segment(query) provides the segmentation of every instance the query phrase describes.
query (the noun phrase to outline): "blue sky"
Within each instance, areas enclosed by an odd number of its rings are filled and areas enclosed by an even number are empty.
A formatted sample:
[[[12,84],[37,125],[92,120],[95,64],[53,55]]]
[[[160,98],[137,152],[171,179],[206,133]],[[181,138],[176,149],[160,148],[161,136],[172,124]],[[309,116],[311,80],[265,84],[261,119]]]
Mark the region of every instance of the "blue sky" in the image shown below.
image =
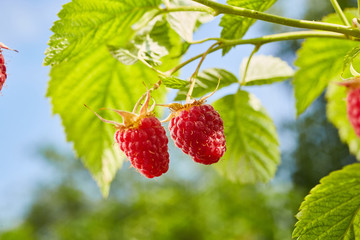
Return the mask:
[[[42,65],[47,42],[52,33],[50,29],[62,5],[69,1],[61,0],[52,1],[46,0],[2,0],[0,11],[0,41],[7,45],[20,51],[19,53],[4,50],[3,52],[6,62],[8,78],[0,99],[0,229],[14,223],[25,208],[31,202],[32,194],[39,184],[51,180],[51,169],[42,162],[37,152],[38,147],[47,144],[54,145],[65,151],[71,151],[71,144],[67,144],[59,116],[52,116],[50,101],[45,97],[47,85],[49,68]],[[295,114],[292,93],[283,89],[280,84],[267,87],[255,87],[247,89],[259,97],[277,124],[286,118],[294,119]],[[204,61],[203,68],[212,67],[220,67],[228,69],[238,76],[239,74],[238,68],[242,58],[250,54],[252,47],[248,45],[239,47],[222,59],[220,52],[212,54]],[[218,21],[214,22],[204,27],[195,35],[195,39],[202,39],[210,33],[215,35],[221,30],[217,27]],[[262,47],[260,54],[271,54],[276,44]],[[188,77],[194,70],[195,65],[191,64],[183,70],[183,77]],[[246,37],[260,36],[259,26],[249,32]],[[205,50],[208,46],[191,49],[191,53],[186,58]],[[234,92],[235,89],[228,88],[219,92],[217,96]],[[296,17],[292,11],[292,17]]]

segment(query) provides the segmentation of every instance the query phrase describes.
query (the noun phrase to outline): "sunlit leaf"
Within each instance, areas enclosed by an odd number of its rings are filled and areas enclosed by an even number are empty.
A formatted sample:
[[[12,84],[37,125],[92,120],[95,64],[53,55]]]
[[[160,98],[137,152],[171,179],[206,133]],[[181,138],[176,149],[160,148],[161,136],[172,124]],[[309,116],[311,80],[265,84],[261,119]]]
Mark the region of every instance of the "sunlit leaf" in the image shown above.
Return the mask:
[[[343,65],[343,70],[350,64],[353,62],[354,58],[356,58],[360,52],[360,46],[357,46],[355,47],[348,52],[345,57]]]
[[[172,28],[178,33],[180,37],[182,37],[185,41],[190,42],[193,40],[193,32],[203,23],[212,19],[211,15],[206,13],[200,12],[194,12],[190,11],[190,12],[185,11],[179,12],[171,12],[167,14],[167,19]],[[170,0],[170,7],[189,6],[195,6],[200,4],[193,2],[189,0]]]
[[[178,78],[173,76],[166,77],[162,76],[158,76],[161,78],[162,82],[166,87],[174,89],[181,89],[189,86],[189,82]]]
[[[221,33],[221,37],[227,39],[241,39],[245,34],[249,28],[256,20],[254,19],[233,15],[225,14],[221,19],[220,26],[223,28]],[[273,5],[277,0],[246,0],[248,1],[240,0],[227,0],[227,4],[239,7],[261,11],[263,12]],[[232,48],[228,47],[223,49],[223,56]]]
[[[345,87],[339,86],[335,84],[330,84],[327,91],[326,96],[328,102],[327,105],[327,116],[330,122],[334,124],[339,131],[339,134],[342,141],[348,144],[351,153],[355,155],[358,160],[360,160],[360,138],[356,136],[356,135],[349,121],[347,114],[346,105],[346,101],[347,91]]]
[[[45,63],[52,65],[49,86],[47,95],[51,100],[53,107],[53,112],[60,115],[67,136],[67,140],[73,142],[74,150],[94,177],[98,184],[104,196],[108,194],[111,181],[125,158],[120,152],[113,139],[115,129],[111,126],[100,121],[96,116],[83,106],[84,103],[96,111],[102,107],[120,109],[130,111],[139,98],[146,90],[144,82],[148,87],[158,81],[157,74],[140,63],[129,66],[124,65],[111,55],[108,46],[124,46],[133,39],[134,33],[132,27],[146,12],[158,7],[161,1],[153,0],[136,1],[124,0],[106,0],[102,1],[90,0],[76,0],[67,4],[59,14],[60,20],[56,22],[53,28],[54,34],[50,41]],[[178,62],[178,51],[180,40],[174,32],[168,35],[164,35],[164,39],[170,39],[172,48],[168,50],[171,54],[161,67],[168,69]],[[116,121],[123,122],[118,115],[105,111],[100,112],[103,117]],[[155,99],[162,102],[165,95],[164,87],[152,93]]]
[[[60,20],[56,21],[54,25],[51,29],[54,33],[49,42],[49,47],[46,52],[46,57],[44,63],[47,65],[51,65],[76,58],[80,58],[90,53],[104,44],[115,45],[123,45],[128,42],[134,32],[132,25],[136,23],[146,12],[158,7],[162,2],[159,0],[144,0],[140,1],[122,0],[105,0],[101,1],[95,0],[74,0],[74,1],[64,5],[62,10],[59,13]]]
[[[113,56],[115,58],[122,63],[126,65],[130,65],[135,64],[138,60],[138,49],[135,48],[129,49],[120,48],[118,49],[112,46],[109,46],[109,50],[110,52]]]
[[[280,160],[279,146],[278,137],[274,123],[268,115],[258,99],[255,96],[244,91],[239,91],[234,95],[228,95],[213,103],[215,109],[218,110],[224,122],[227,150],[224,156],[217,164],[217,169],[227,177],[233,180],[244,183],[267,182],[274,176]]]
[[[199,73],[196,79],[196,83],[191,97],[201,97],[208,93],[215,91],[217,85],[220,80],[219,89],[220,89],[234,83],[238,83],[238,79],[231,73],[224,69],[215,68],[211,68],[203,71]],[[189,89],[189,86],[184,86],[186,87],[181,88],[176,96],[175,100],[184,100]]]
[[[245,85],[254,85],[271,84],[271,83],[285,80],[293,76],[294,71],[286,62],[281,60],[281,59],[276,57],[270,56],[258,55],[260,56],[253,56],[248,67],[246,75]],[[242,62],[240,66],[240,75],[243,80],[246,67],[249,58],[245,58]]]
[[[294,87],[296,102],[297,115],[299,115],[307,109],[318,96],[320,96],[331,80],[340,75],[342,70],[344,57],[349,51],[358,45],[358,43],[354,41],[337,39],[328,39],[314,38],[305,40],[301,48],[298,52],[298,57],[294,64],[300,68],[295,74],[293,83]],[[334,23],[341,23],[340,18],[335,14],[331,14],[323,21]],[[356,11],[347,11],[346,14],[350,20],[355,17]]]
[[[300,207],[300,211],[297,215],[298,221],[295,229],[293,233],[293,238],[300,239],[318,240],[339,239],[345,240],[360,239],[360,164],[356,163],[348,166],[341,170],[333,172],[328,176],[321,179],[320,184],[313,188]]]

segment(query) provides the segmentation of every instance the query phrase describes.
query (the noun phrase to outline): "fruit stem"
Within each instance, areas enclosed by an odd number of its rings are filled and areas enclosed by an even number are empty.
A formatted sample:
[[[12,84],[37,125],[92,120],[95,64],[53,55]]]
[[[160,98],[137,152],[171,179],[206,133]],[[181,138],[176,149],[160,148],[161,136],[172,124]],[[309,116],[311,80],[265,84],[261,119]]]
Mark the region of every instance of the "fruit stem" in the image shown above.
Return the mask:
[[[240,84],[242,86],[246,84],[246,77],[249,65],[250,65],[250,62],[254,54],[260,49],[261,45],[262,44],[257,44],[259,45],[255,45],[255,47],[251,53],[248,59],[244,73],[243,77]]]
[[[145,93],[140,97],[138,101],[134,107],[133,111],[134,113],[138,111],[137,110],[141,101],[148,95],[146,94],[150,94],[153,91],[159,88],[162,82],[161,78],[159,81],[154,84],[152,88],[151,88]]]
[[[122,125],[114,121],[108,120],[103,118],[98,114],[90,108],[85,104],[83,105],[87,108],[94,114],[102,121],[106,123],[112,124],[116,126],[114,127],[119,127]]]
[[[139,61],[140,61],[145,65],[160,75],[165,76],[163,77],[167,77],[169,76],[165,73],[157,69],[150,65],[147,61],[142,58],[143,57],[138,56]]]
[[[330,1],[332,4],[334,9],[337,13],[341,19],[343,23],[347,26],[351,27],[351,25],[346,17],[339,4],[337,1],[338,0],[330,0]]]
[[[196,78],[199,71],[200,67],[206,56],[215,46],[220,44],[220,42],[217,42],[213,44],[202,54],[202,57],[195,71],[190,78],[190,85],[189,90],[187,94],[186,101],[186,103],[191,103],[191,96],[196,82]]]

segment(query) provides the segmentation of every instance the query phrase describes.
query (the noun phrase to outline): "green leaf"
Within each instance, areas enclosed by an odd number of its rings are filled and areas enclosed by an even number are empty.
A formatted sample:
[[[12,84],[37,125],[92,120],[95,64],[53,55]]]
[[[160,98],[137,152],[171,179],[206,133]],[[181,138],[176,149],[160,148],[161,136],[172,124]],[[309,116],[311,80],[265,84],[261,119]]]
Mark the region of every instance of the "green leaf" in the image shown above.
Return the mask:
[[[170,53],[167,51],[173,48],[172,43],[170,36],[171,34],[168,23],[167,23],[165,17],[159,16],[153,19],[148,19],[147,23],[144,19],[144,17],[138,21],[143,21],[136,27],[139,28],[141,24],[145,26],[141,27],[134,36],[132,41],[128,43],[126,48],[117,48],[112,45],[109,49],[113,56],[121,62],[126,65],[130,65],[136,63],[139,59],[143,59],[153,66],[157,66],[161,64],[160,59]],[[155,14],[152,11],[148,18]]]
[[[220,80],[219,89],[220,89],[234,83],[238,83],[238,79],[231,73],[224,69],[215,68],[211,68],[203,71],[199,73],[196,79],[196,83],[191,97],[201,97],[208,93],[212,92],[215,90],[219,80]],[[186,95],[189,89],[188,85],[180,89],[175,99],[177,101],[186,99]]]
[[[248,67],[246,76],[245,85],[256,85],[271,84],[271,83],[285,80],[293,76],[294,70],[284,61],[279,58],[271,56],[257,55],[259,56],[253,56]],[[240,75],[243,79],[248,59],[249,58],[245,58],[242,62],[240,66]]]
[[[358,160],[360,160],[360,138],[356,136],[356,135],[350,123],[347,115],[346,98],[347,94],[347,90],[345,87],[339,86],[335,84],[330,84],[327,90],[326,94],[327,102],[328,100],[327,107],[327,116],[330,122],[334,124],[337,129],[339,130],[339,134],[342,141],[348,144],[350,152],[355,155]],[[337,79],[340,81],[340,78]]]
[[[149,0],[138,1],[122,0],[106,0],[102,1],[92,0],[73,0],[73,2],[66,4],[59,14],[60,18],[53,27],[54,35],[50,40],[45,63],[52,65],[47,96],[51,99],[54,114],[60,115],[67,136],[67,140],[73,142],[75,151],[96,180],[104,196],[108,194],[111,182],[125,158],[114,142],[113,137],[115,130],[111,125],[102,122],[90,111],[83,106],[84,103],[94,110],[104,107],[131,111],[140,96],[145,93],[146,89],[143,83],[154,84],[158,79],[155,73],[140,63],[129,66],[123,65],[110,54],[108,46],[126,46],[135,34],[132,27],[146,12],[158,7],[161,1]],[[181,47],[180,38],[166,25],[169,34],[163,38],[170,40],[169,56],[164,58],[164,63],[160,68],[168,69],[179,62],[178,52]],[[116,114],[108,111],[98,112],[106,119],[122,122],[121,118]],[[158,101],[163,102],[165,95],[165,88],[161,88],[151,94]]]
[[[292,237],[297,239],[318,240],[338,239],[347,240],[360,239],[360,164],[356,163],[345,167],[341,170],[336,171],[320,180],[320,184],[313,188],[300,207],[300,211],[297,215],[298,221]]]
[[[117,48],[113,46],[109,46],[108,48],[110,53],[112,54],[114,58],[115,58],[122,63],[126,65],[131,65],[135,64],[138,60],[138,53],[139,49],[137,49],[134,47],[130,49],[126,49],[122,48],[118,49]]]
[[[191,12],[184,11],[182,12],[171,12],[167,14],[167,19],[170,25],[179,35],[183,39],[188,42],[191,42],[193,39],[193,32],[203,23],[212,19],[212,16],[209,14],[201,12]],[[189,6],[197,6],[197,5],[201,6],[201,4],[195,3],[189,0],[171,0],[169,4],[170,7]]]
[[[118,46],[125,45],[132,36],[135,31],[130,27],[134,24],[148,11],[155,9],[161,4],[161,0],[144,0],[140,1],[124,0],[73,0],[71,3],[65,4],[59,14],[60,20],[56,21],[54,25],[51,29],[55,34],[50,38],[49,47],[46,52],[46,57],[44,61],[44,65],[52,65],[76,58],[80,58],[88,54],[105,44]]]
[[[226,14],[222,17],[219,25],[223,28],[221,33],[221,37],[227,39],[241,39],[245,34],[249,28],[256,20],[239,16],[229,15]],[[259,11],[263,12],[272,6],[277,0],[246,0],[248,1],[240,0],[227,0],[227,4],[235,6]],[[232,48],[228,47],[223,49],[223,56]]]
[[[118,150],[118,146],[114,145],[113,137],[115,130],[113,126],[102,122],[91,112],[82,105],[85,104],[95,110],[104,107],[131,111],[137,100],[146,91],[145,87],[141,87],[143,81],[149,84],[148,79],[156,80],[156,74],[140,65],[125,66],[112,57],[108,52],[106,46],[94,50],[94,51],[84,58],[63,63],[53,67],[50,74],[51,78],[49,85],[47,96],[51,98],[51,102],[53,106],[53,112],[60,115],[67,136],[67,140],[74,143],[74,149],[81,158],[84,164],[89,170],[97,182],[105,197],[108,193],[110,184],[116,173],[125,158]],[[122,119],[117,115],[105,111],[100,113],[104,118],[113,120],[122,123]],[[164,95],[164,91],[162,90],[153,97],[159,98],[162,102]]]
[[[126,65],[131,65],[137,62],[137,60],[142,59],[153,65],[157,66],[161,64],[160,59],[165,56],[169,53],[167,49],[151,39],[149,35],[147,35],[144,40],[138,43],[131,43],[127,49],[123,48],[116,49],[116,47],[111,46],[109,49],[114,58],[118,59],[121,62]]]
[[[227,150],[223,158],[217,165],[217,169],[227,177],[232,180],[244,183],[267,182],[274,176],[278,165],[280,161],[279,144],[276,129],[273,122],[266,112],[259,101],[255,96],[244,91],[239,91],[234,95],[229,95],[222,98],[213,104],[215,109],[218,110],[224,122]]]
[[[189,86],[189,82],[178,78],[173,76],[168,77],[162,76],[158,76],[161,78],[162,82],[166,87],[174,89],[181,89]]]
[[[360,46],[356,46],[358,47],[355,47],[349,51],[346,55],[344,59],[343,68],[343,70],[352,63],[355,58],[357,57],[360,52]]]
[[[305,40],[301,48],[298,52],[298,57],[294,64],[300,68],[295,74],[293,84],[295,93],[297,114],[298,116],[306,110],[319,95],[321,95],[324,90],[332,79],[337,76],[340,76],[342,70],[344,57],[347,52],[358,45],[358,43],[354,41],[337,39],[332,39],[314,38]],[[323,21],[333,23],[337,23],[341,24],[341,21],[336,14],[331,14]],[[346,14],[350,20],[355,17],[356,11],[347,11]]]

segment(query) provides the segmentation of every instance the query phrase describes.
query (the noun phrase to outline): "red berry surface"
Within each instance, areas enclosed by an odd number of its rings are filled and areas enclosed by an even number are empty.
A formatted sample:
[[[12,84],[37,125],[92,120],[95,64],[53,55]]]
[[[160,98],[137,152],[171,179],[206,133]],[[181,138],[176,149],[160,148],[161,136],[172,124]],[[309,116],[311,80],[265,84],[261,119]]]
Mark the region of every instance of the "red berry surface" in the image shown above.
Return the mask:
[[[157,177],[167,172],[169,167],[168,140],[165,130],[161,125],[160,121],[157,118],[150,116],[141,119],[137,127],[120,129],[115,134],[115,139],[121,149],[129,159],[133,167],[137,169],[140,173],[149,178]]]
[[[7,77],[6,71],[5,62],[1,49],[0,50],[0,92],[4,84]]]
[[[187,109],[181,110],[177,113],[175,117],[171,119],[169,126],[170,134],[176,145],[178,147],[185,153],[190,155],[195,162],[206,164],[212,164],[218,162],[219,160],[224,154],[226,150],[226,144],[225,140],[223,122],[218,112],[210,105],[205,104],[203,105],[194,105]]]
[[[352,125],[357,136],[360,136],[360,88],[351,88],[349,92],[347,98],[347,112],[349,120]]]

